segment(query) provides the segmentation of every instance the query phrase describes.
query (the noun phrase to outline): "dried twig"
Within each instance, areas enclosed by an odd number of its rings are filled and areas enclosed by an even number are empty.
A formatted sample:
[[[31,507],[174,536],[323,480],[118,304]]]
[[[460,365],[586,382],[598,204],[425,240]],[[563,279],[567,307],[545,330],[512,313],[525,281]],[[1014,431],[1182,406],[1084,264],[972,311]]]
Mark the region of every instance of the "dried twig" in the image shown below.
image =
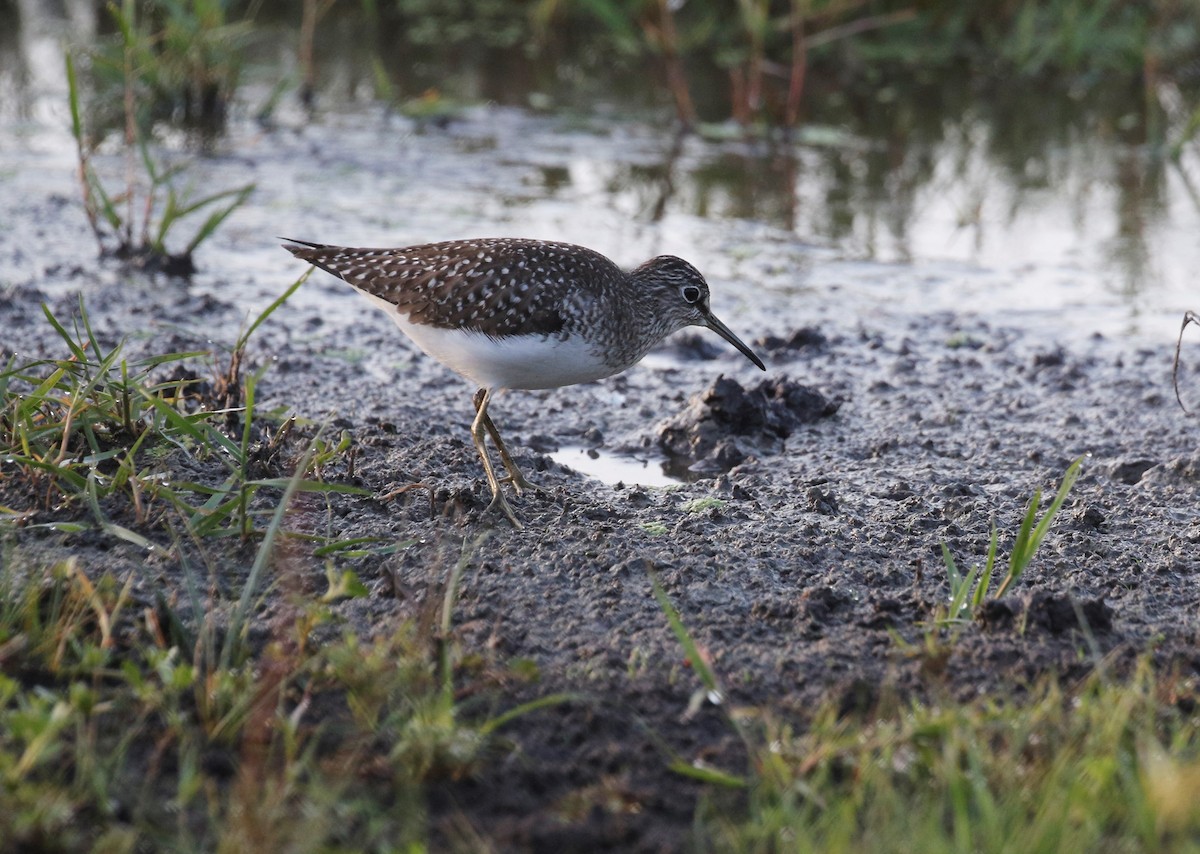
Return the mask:
[[[1189,323],[1194,323],[1200,326],[1200,314],[1189,310],[1184,315],[1177,343],[1174,357],[1172,374],[1174,391],[1178,403],[1185,413],[1190,413],[1181,398],[1178,380],[1179,365],[1183,335]]]

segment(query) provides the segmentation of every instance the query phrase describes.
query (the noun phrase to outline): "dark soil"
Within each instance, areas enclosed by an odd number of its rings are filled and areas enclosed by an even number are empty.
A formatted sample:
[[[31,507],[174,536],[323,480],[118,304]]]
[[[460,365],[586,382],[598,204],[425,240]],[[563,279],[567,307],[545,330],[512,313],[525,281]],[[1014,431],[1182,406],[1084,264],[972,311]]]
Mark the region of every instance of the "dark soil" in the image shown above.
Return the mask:
[[[470,557],[454,619],[461,644],[500,666],[523,658],[536,664],[538,680],[484,691],[481,715],[564,690],[581,699],[521,717],[503,730],[504,742],[471,779],[436,783],[429,796],[435,833],[453,837],[461,816],[502,851],[674,851],[684,848],[701,788],[668,770],[672,755],[742,772],[746,756],[717,707],[685,714],[698,683],[650,589],[654,572],[725,683],[729,707],[767,707],[798,725],[827,703],[848,714],[869,712],[884,697],[967,700],[983,696],[1018,697],[1048,675],[1072,682],[1100,664],[1119,674],[1147,655],[1161,668],[1200,673],[1200,426],[1177,406],[1170,386],[1173,343],[1144,348],[1101,337],[1058,343],[964,313],[798,322],[768,305],[777,295],[747,293],[747,314],[723,317],[769,363],[767,379],[713,335],[667,343],[651,364],[595,385],[500,396],[490,410],[526,474],[549,491],[513,499],[523,532],[484,512],[490,496],[468,434],[472,388],[414,350],[397,330],[339,283],[315,278],[306,284],[359,318],[326,337],[326,303],[298,300],[275,315],[250,344],[249,367],[274,359],[259,388],[259,407],[279,406],[350,432],[357,448],[352,479],[344,458],[323,473],[383,495],[412,482],[430,485],[395,497],[303,496],[288,525],[340,538],[383,537],[412,543],[391,556],[347,561],[372,593],[336,606],[340,616],[364,634],[420,609],[467,547]],[[175,280],[139,280],[91,270],[79,248],[59,243],[36,275],[8,274],[0,305],[3,350],[32,357],[65,355],[40,311],[45,300],[60,318],[71,317],[81,291],[98,334],[111,344],[128,335],[131,354],[193,349],[233,338],[248,309],[236,283],[197,288]],[[965,566],[983,561],[994,519],[1005,558],[1033,490],[1052,495],[1070,462],[1085,454],[1083,472],[1030,572],[1002,599],[988,603],[944,656],[917,656],[894,638],[921,645],[924,623],[949,596],[941,543]],[[101,535],[63,535],[40,529],[11,533],[8,558],[48,561],[75,554],[89,573],[135,574],[143,601],[182,585],[178,563]],[[667,490],[597,482],[555,462],[548,453],[581,444],[607,454],[671,456],[690,481]],[[290,548],[263,623],[291,589],[323,590],[324,562]],[[223,586],[237,591],[253,550],[212,547]],[[15,480],[4,478],[0,505],[33,506]],[[302,270],[279,249],[277,282]],[[52,220],[51,206],[28,202],[26,212]],[[18,251],[0,234],[0,264]],[[265,226],[253,239],[269,244],[275,231]]]

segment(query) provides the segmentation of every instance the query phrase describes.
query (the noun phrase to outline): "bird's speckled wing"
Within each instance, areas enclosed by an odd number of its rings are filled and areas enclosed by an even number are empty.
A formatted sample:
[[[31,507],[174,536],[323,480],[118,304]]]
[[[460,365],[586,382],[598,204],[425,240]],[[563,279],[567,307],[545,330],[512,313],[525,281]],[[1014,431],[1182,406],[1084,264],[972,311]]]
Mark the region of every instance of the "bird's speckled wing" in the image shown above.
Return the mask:
[[[352,248],[292,241],[285,247],[297,257],[339,277],[357,289],[394,305],[413,322],[446,329],[469,329],[497,338],[521,334],[559,334],[571,325],[572,316],[587,310],[586,302],[595,299],[624,275],[613,262],[592,250],[568,244],[505,238],[443,242],[395,249]]]

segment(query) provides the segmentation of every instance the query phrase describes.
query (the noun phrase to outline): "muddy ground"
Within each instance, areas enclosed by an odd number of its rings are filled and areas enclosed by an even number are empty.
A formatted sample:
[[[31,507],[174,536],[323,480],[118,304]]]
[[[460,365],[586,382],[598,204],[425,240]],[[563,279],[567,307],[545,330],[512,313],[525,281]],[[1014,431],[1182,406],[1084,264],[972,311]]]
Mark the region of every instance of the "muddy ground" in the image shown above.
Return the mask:
[[[684,715],[698,683],[650,590],[653,570],[726,684],[729,706],[763,707],[800,725],[823,704],[865,712],[882,698],[1016,697],[1050,673],[1071,683],[1098,665],[1125,672],[1142,655],[1189,675],[1200,673],[1200,424],[1178,408],[1171,387],[1172,346],[1073,334],[1062,341],[968,313],[903,313],[774,311],[775,292],[739,291],[737,312],[714,279],[715,309],[768,363],[765,376],[709,332],[682,334],[628,374],[570,390],[505,393],[491,410],[525,472],[549,491],[513,499],[524,531],[485,514],[489,493],[468,435],[471,387],[414,350],[388,321],[331,278],[318,273],[304,288],[345,305],[358,320],[328,336],[327,302],[299,299],[275,315],[250,344],[251,363],[272,362],[259,387],[260,406],[279,406],[350,433],[357,449],[352,479],[342,459],[323,474],[367,487],[378,496],[301,497],[288,526],[337,538],[382,537],[411,543],[390,556],[347,559],[371,594],[335,606],[340,616],[365,634],[416,612],[471,544],[454,622],[461,644],[495,662],[534,661],[537,682],[502,686],[483,712],[564,690],[582,698],[519,718],[503,731],[508,740],[472,779],[434,784],[430,806],[435,832],[452,836],[462,817],[504,851],[672,851],[684,848],[701,789],[668,770],[669,754],[741,772],[745,758],[717,708]],[[82,291],[97,334],[110,345],[127,336],[131,355],[206,348],[218,329],[226,341],[247,315],[236,281],[204,285],[121,276],[94,261],[82,221],[59,213],[68,202],[30,197],[20,210],[53,237],[32,267],[25,247],[0,234],[2,349],[35,358],[65,355],[40,311],[45,300],[60,318],[71,316]],[[923,624],[948,595],[941,542],[965,565],[983,560],[993,518],[1006,556],[1032,491],[1053,492],[1072,459],[1085,463],[1062,515],[1025,578],[964,631],[943,660],[916,656],[895,639],[921,644]],[[89,573],[134,573],[142,598],[183,585],[178,562],[98,534],[64,535],[39,529],[8,532],[9,558],[48,561],[75,554]],[[658,462],[670,451],[690,478],[669,489],[602,483],[553,460],[551,454],[580,448]],[[284,589],[325,590],[324,562],[291,549],[256,631],[286,609]],[[213,547],[223,584],[235,591],[250,563],[243,551]],[[1194,343],[1184,348],[1184,394],[1200,405],[1200,356]],[[608,807],[571,813],[572,795],[601,792]],[[276,231],[244,226],[239,237],[269,245]],[[277,282],[303,269],[279,251]],[[378,497],[415,481],[431,486],[387,500]],[[29,504],[7,483],[0,504]]]

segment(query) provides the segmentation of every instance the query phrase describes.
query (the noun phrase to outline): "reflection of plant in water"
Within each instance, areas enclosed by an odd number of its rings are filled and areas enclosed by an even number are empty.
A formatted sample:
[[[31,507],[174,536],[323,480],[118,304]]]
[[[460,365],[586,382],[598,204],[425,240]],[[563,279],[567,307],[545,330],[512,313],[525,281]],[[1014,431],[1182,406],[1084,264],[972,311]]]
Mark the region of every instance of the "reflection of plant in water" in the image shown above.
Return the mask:
[[[316,72],[314,43],[318,23],[331,8],[336,0],[304,0],[300,26],[298,52],[298,60],[302,70],[303,79],[300,95],[302,101],[309,109],[313,106],[315,95]]]
[[[905,0],[866,3],[855,0],[790,0],[786,3],[763,0],[693,0],[684,4],[665,0],[539,0],[534,16],[546,33],[549,20],[587,20],[600,26],[589,37],[610,43],[614,51],[658,57],[681,119],[688,125],[695,120],[689,89],[696,85],[695,66],[714,65],[729,75],[729,113],[742,124],[760,121],[791,126],[797,123],[809,65],[816,64],[837,72],[883,83],[891,70],[919,68],[977,72],[980,77],[998,79],[1115,74],[1138,80],[1152,70],[1193,57],[1200,34],[1200,20],[1170,0],[1138,4],[1115,0],[1058,0],[997,4],[964,4],[943,0],[914,4]],[[1090,77],[1077,82],[1087,88],[1095,85]]]
[[[879,15],[857,16],[858,4],[824,0],[791,0],[782,14],[766,0],[739,0],[735,3],[677,3],[670,0],[541,0],[534,15],[544,33],[553,16],[576,13],[600,22],[600,34],[626,53],[649,53],[659,59],[680,120],[687,127],[698,121],[685,60],[695,58],[713,62],[728,74],[731,116],[743,125],[762,120],[792,126],[798,122],[810,46],[823,45],[913,17],[908,8]],[[767,85],[774,80],[782,81],[778,88]]]

